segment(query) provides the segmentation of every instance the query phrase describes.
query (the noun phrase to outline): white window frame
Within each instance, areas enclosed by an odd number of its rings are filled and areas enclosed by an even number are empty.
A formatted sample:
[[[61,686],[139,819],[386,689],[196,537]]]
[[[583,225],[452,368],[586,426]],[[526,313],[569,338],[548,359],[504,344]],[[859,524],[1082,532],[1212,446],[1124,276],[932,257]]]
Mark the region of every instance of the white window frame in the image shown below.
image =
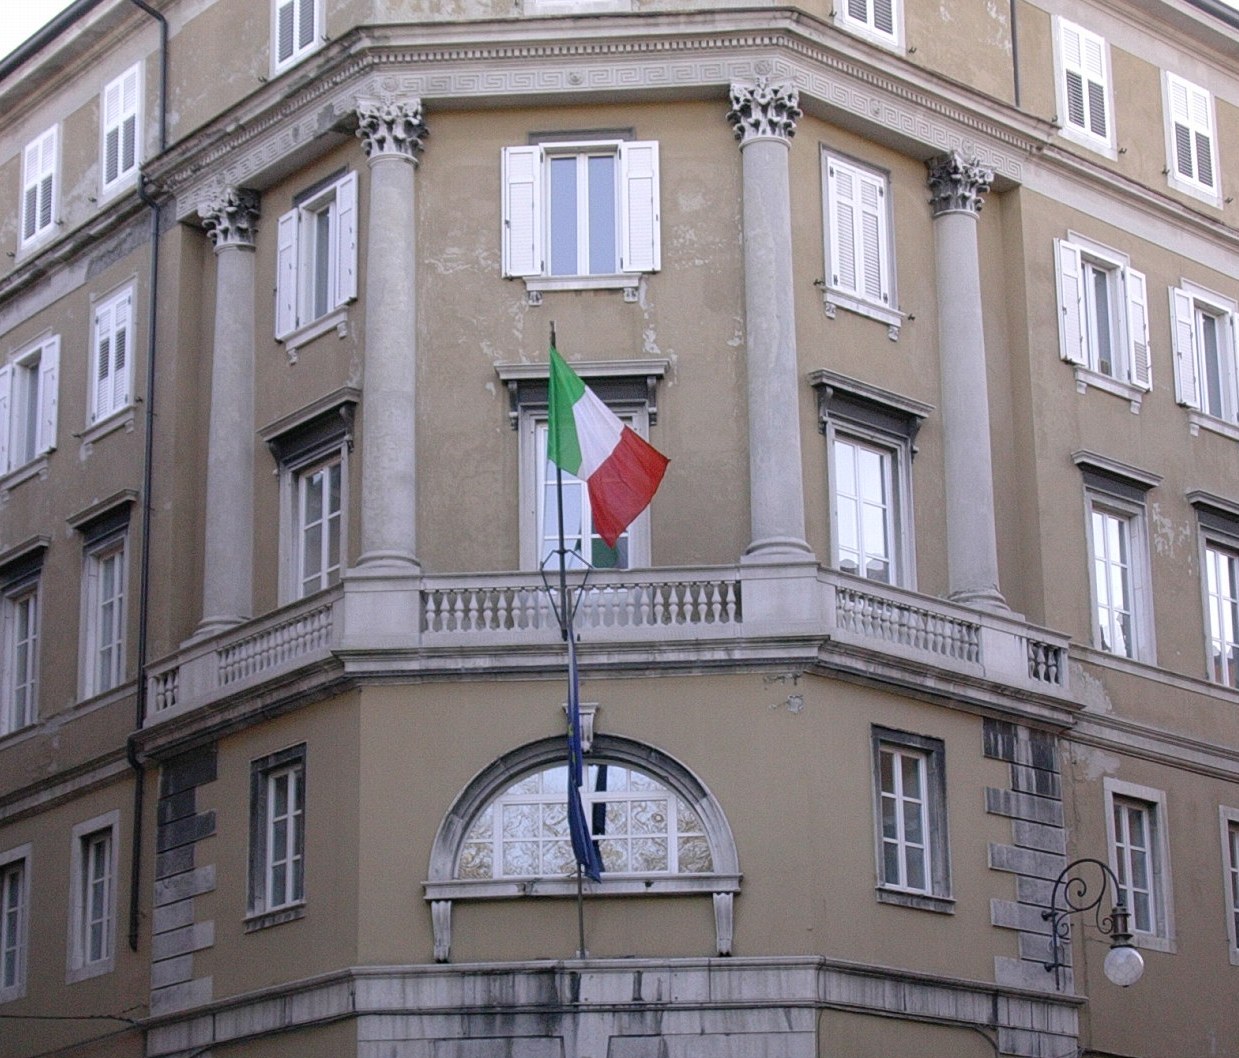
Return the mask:
[[[325,42],[325,13],[323,0],[271,0],[271,68],[273,75],[279,74],[297,64],[320,48]],[[292,36],[287,54],[281,54],[280,41],[280,28],[281,16],[286,9],[290,12],[292,19]],[[311,21],[309,39],[304,39],[306,34],[298,32],[302,22],[307,16]]]
[[[1207,664],[1209,677],[1213,682],[1239,689],[1239,544],[1233,541],[1223,541],[1208,533],[1203,540],[1202,585],[1205,595]],[[1224,577],[1230,584],[1223,584]]]
[[[45,461],[40,459],[56,448],[58,410],[59,336],[52,335],[41,339],[16,353],[7,364],[0,366],[0,478],[13,473],[16,479],[5,484],[11,485],[37,471]],[[24,468],[29,468],[28,473],[16,474]]]
[[[26,994],[28,972],[30,905],[32,887],[32,845],[27,843],[0,853],[0,1004],[21,998]],[[14,970],[10,978],[7,973],[9,954],[13,954]],[[10,886],[14,871],[20,871],[16,889]]]
[[[127,669],[128,532],[127,526],[90,543],[84,550],[83,578],[82,663],[82,697],[87,698],[113,690],[125,682]],[[109,566],[113,570],[114,590],[108,598],[102,594],[107,584]]]
[[[887,323],[890,340],[897,340],[904,315],[897,310],[896,271],[889,173],[845,156],[823,145],[821,152],[825,278],[823,296],[827,317],[834,318],[837,307]]]
[[[341,446],[331,452],[294,468],[290,468],[293,535],[293,574],[296,580],[295,593],[298,599],[338,584],[345,565],[346,551],[347,499],[346,495],[347,463],[345,449]],[[319,560],[317,574],[312,578],[306,573],[306,563],[311,549],[307,540],[309,527],[306,505],[310,486],[317,478],[323,478],[325,486],[332,475],[338,479],[334,490],[337,505],[334,510],[324,508],[318,520],[320,535],[315,557]],[[325,506],[332,489],[321,487],[321,501]],[[334,549],[334,566],[330,561]]]
[[[838,0],[834,7],[833,17],[837,25],[845,31],[887,48],[902,50],[903,38],[902,0]],[[879,21],[881,16],[890,21],[890,30],[885,29]]]
[[[1183,279],[1180,286],[1170,288],[1170,302],[1173,355],[1177,402],[1189,409],[1190,430],[1194,435],[1202,427],[1239,441],[1239,301]],[[1202,328],[1204,316],[1214,320],[1217,352],[1217,390],[1220,407],[1216,407],[1206,392],[1210,376]]]
[[[1167,819],[1167,803],[1164,791],[1124,781],[1108,776],[1103,779],[1105,815],[1109,866],[1119,880],[1121,893],[1128,887],[1130,855],[1122,841],[1123,835],[1115,831],[1115,805],[1144,809],[1147,818],[1149,869],[1150,919],[1146,922],[1138,922],[1135,908],[1128,906],[1134,943],[1139,947],[1162,951],[1175,951],[1175,933]]]
[[[71,983],[111,972],[115,968],[117,909],[119,882],[119,812],[114,810],[76,825],[73,829],[70,862],[69,927],[66,982]],[[94,874],[95,863],[91,851],[98,842],[106,842],[102,874]],[[96,920],[100,927],[100,946],[98,952],[91,950],[90,931]]]
[[[306,778],[307,746],[302,743],[251,762],[250,809],[250,862],[246,932],[268,927],[303,916],[306,899],[305,873],[306,857]],[[283,841],[277,841],[274,784],[283,779],[298,793],[297,811],[287,813],[283,820],[292,824],[285,831]],[[275,867],[280,864],[297,865],[296,869],[286,871],[278,887]],[[276,851],[284,855],[277,860]]]
[[[0,735],[11,734],[35,723],[38,716],[39,666],[40,662],[39,645],[42,615],[40,574],[36,572],[5,586],[0,601],[0,633],[3,653],[0,664]],[[27,615],[23,636],[20,617],[24,609]],[[19,708],[19,694],[24,704]]]
[[[93,308],[90,389],[90,423],[94,425],[120,414],[131,406],[132,400],[135,344],[134,339],[134,287],[128,286],[99,300]]]
[[[21,249],[35,245],[49,236],[56,229],[60,175],[59,124],[46,130],[24,147],[23,151],[22,190],[19,237]]]
[[[1104,38],[1077,24],[1055,15],[1056,31],[1054,35],[1057,99],[1059,122],[1063,135],[1069,139],[1113,159],[1117,158],[1112,83],[1108,42]],[[1077,80],[1079,90],[1072,92],[1072,76]],[[1099,123],[1102,131],[1096,130]]]
[[[879,902],[897,904],[929,911],[950,912],[954,905],[951,888],[946,802],[945,745],[943,740],[874,725],[871,731],[873,779],[876,891]],[[896,763],[906,760],[915,761],[920,789],[910,792],[902,786],[902,769],[896,768],[892,773],[895,781],[889,790],[883,780],[883,759],[888,756]],[[924,884],[912,884],[906,874],[909,857],[918,849]],[[910,808],[919,813],[922,839],[918,845],[910,836],[907,813]],[[889,845],[897,850],[896,876],[891,878],[885,853]],[[884,825],[888,805],[894,809],[896,826],[894,835],[886,834]]]
[[[1229,959],[1232,966],[1239,966],[1239,809],[1220,804],[1219,811],[1224,891],[1226,904]]]
[[[357,228],[358,176],[354,170],[334,177],[302,194],[292,209],[281,216],[277,223],[276,336],[291,351],[330,329],[340,330],[346,325],[348,304],[357,298]]]
[[[1071,231],[1065,239],[1054,239],[1056,284],[1059,312],[1060,354],[1063,360],[1074,365],[1078,392],[1084,393],[1090,385],[1129,400],[1138,412],[1144,393],[1151,389],[1151,357],[1149,339],[1147,283],[1144,274],[1132,268],[1128,256]],[[1095,285],[1089,280],[1102,275],[1111,304],[1107,328],[1112,357],[1108,370],[1102,358],[1101,315],[1097,302]]]
[[[1163,77],[1163,94],[1168,183],[1172,187],[1214,206],[1221,206],[1221,172],[1213,95],[1208,90],[1166,70]]]
[[[100,177],[101,197],[108,196],[135,182],[142,156],[142,94],[143,90],[142,63],[138,62],[109,83],[100,95]],[[115,141],[115,172],[109,171],[113,137]]]
[[[910,528],[906,527],[909,498],[906,484],[910,459],[906,445],[891,442],[872,432],[836,426],[833,421],[828,428],[829,473],[832,561],[834,567],[859,577],[897,586],[909,586],[912,564],[907,552],[911,545]],[[844,482],[838,479],[840,445],[847,445],[878,456],[884,468],[883,520],[885,532],[881,545],[885,553],[888,574],[885,578],[873,577],[859,564],[856,569],[846,569],[841,551],[843,524],[841,510]],[[861,563],[874,553],[871,549],[873,542],[864,537],[865,518],[863,510],[858,510],[855,527]],[[859,508],[865,506],[865,498],[858,495],[852,498]]]
[[[622,289],[629,300],[635,300],[641,276],[661,270],[659,161],[659,142],[614,138],[538,142],[530,145],[502,149],[502,244],[503,276],[524,279],[532,303],[539,303],[541,292],[557,290]],[[551,165],[554,159],[612,156],[616,158],[614,216],[617,269],[613,271],[553,274],[551,261],[552,239]],[[578,184],[578,216],[586,217],[586,226],[578,226],[578,253],[589,246],[586,236],[588,217],[585,184]]]
[[[1149,554],[1144,505],[1114,495],[1087,489],[1086,520],[1091,605],[1090,612],[1091,639],[1097,649],[1120,657],[1151,662],[1155,657],[1150,609],[1152,596],[1149,578]],[[1129,597],[1126,609],[1117,610],[1129,614],[1131,644],[1123,652],[1106,643],[1106,635],[1113,636],[1113,627],[1102,629],[1100,625],[1100,610],[1117,611],[1109,588],[1098,583],[1099,565],[1110,575],[1121,561],[1107,552],[1098,555],[1095,540],[1095,521],[1097,517],[1115,520],[1126,532],[1127,558],[1123,587]]]

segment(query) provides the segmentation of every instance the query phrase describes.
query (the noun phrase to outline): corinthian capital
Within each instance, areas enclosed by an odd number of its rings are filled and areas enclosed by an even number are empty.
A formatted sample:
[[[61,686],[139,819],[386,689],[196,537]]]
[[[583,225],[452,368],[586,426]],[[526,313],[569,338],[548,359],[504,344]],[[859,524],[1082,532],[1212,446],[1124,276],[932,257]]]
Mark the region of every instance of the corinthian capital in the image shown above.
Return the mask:
[[[928,180],[931,192],[930,202],[935,216],[948,212],[961,211],[975,214],[980,212],[983,204],[983,195],[989,191],[994,175],[993,170],[982,165],[978,160],[967,158],[958,151],[952,151],[926,162],[929,171]]]
[[[798,105],[798,90],[789,83],[770,83],[766,76],[760,76],[754,85],[732,83],[730,91],[731,108],[727,116],[734,126],[735,136],[743,145],[756,138],[773,138],[788,140],[794,135],[796,120],[803,114]]]
[[[356,134],[362,141],[365,152],[369,158],[393,156],[416,162],[428,130],[424,122],[421,99],[412,99],[405,101],[379,100],[358,100],[359,127]]]
[[[198,212],[209,237],[217,250],[227,247],[254,247],[256,224],[259,214],[259,193],[250,189],[229,187],[224,189],[214,201],[200,205]]]

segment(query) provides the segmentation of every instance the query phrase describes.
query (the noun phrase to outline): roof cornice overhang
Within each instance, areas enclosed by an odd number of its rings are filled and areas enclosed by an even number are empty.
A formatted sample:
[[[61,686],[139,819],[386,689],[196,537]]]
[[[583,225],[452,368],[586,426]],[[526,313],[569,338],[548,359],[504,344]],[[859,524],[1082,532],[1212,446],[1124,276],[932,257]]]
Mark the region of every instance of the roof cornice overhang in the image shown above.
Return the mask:
[[[1042,150],[1055,134],[1053,125],[851,36],[796,10],[766,8],[582,19],[558,18],[356,28],[280,79],[276,79],[146,166],[147,174],[164,195],[175,196],[177,219],[194,220],[199,207],[226,186],[267,187],[354,132],[359,99],[421,98],[433,133],[433,112],[453,109],[712,98],[725,107],[730,83],[763,76],[797,86],[804,112],[855,130],[910,155],[926,159],[956,148],[995,170],[999,188],[1021,182],[1028,156]]]

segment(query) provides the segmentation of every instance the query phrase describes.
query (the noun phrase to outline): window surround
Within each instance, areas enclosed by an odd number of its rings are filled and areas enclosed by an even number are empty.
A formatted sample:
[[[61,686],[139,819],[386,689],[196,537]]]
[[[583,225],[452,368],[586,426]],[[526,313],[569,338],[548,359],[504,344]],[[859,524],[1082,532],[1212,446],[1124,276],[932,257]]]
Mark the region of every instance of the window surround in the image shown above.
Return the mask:
[[[1092,452],[1078,451],[1072,454],[1072,460],[1080,468],[1084,486],[1085,532],[1090,593],[1090,640],[1098,650],[1122,658],[1155,663],[1156,651],[1153,620],[1150,557],[1147,522],[1146,493],[1162,482],[1160,476]],[[1125,586],[1130,593],[1131,634],[1133,641],[1127,652],[1101,646],[1097,621],[1100,602],[1097,593],[1093,520],[1094,511],[1122,519],[1128,530],[1129,576]]]
[[[22,149],[22,191],[19,227],[19,249],[24,250],[33,247],[49,238],[60,222],[57,216],[60,178],[60,125],[56,124],[40,134]]]
[[[889,340],[897,342],[904,316],[898,309],[893,224],[889,171],[872,166],[822,144],[820,149],[823,216],[825,277],[820,283],[827,318],[834,319],[838,307],[887,324]],[[848,287],[839,282],[836,266],[841,249],[835,246],[838,233],[837,213],[840,208],[855,208],[864,214],[864,203],[857,198],[851,203],[838,200],[840,181],[837,176],[832,179],[832,166],[835,171],[845,172],[855,183],[873,188],[881,204],[875,209],[868,210],[875,223],[876,267],[867,259],[862,230],[859,244],[855,241],[857,228],[853,225],[851,254],[857,276],[856,286]],[[879,292],[870,294],[862,290],[860,274],[876,269]]]
[[[296,65],[322,47],[326,40],[324,0],[272,0],[270,48],[272,77],[278,75]],[[279,45],[280,35],[280,17],[282,9],[290,9],[293,24],[289,55],[281,57]],[[300,9],[308,10],[313,21],[310,40],[299,45],[296,41],[297,14]]]
[[[890,584],[916,590],[915,543],[911,464],[918,450],[914,441],[923,422],[935,410],[933,405],[905,397],[828,370],[811,372],[807,379],[817,392],[819,430],[827,439],[827,479],[833,472],[833,453],[836,436],[845,436],[890,452],[893,475],[891,503],[894,515],[889,556],[894,567]],[[834,484],[829,486],[831,510],[832,565],[838,566],[837,541],[839,535]]]
[[[874,5],[877,0],[839,0],[830,16],[840,29],[852,35],[862,38],[887,49],[902,51],[904,46],[903,37],[902,0],[883,0],[890,9],[888,13],[891,23],[891,31],[887,32],[878,27]],[[859,4],[864,9],[863,14],[854,14],[851,9]]]
[[[1121,876],[1114,822],[1114,804],[1116,799],[1122,802],[1138,803],[1146,807],[1150,824],[1151,888],[1153,904],[1154,928],[1152,932],[1137,930],[1134,912],[1130,918],[1134,946],[1156,951],[1175,952],[1177,948],[1173,904],[1173,891],[1170,866],[1166,795],[1164,791],[1120,780],[1111,776],[1103,778],[1105,817],[1109,866],[1117,877]]]
[[[20,846],[0,852],[0,1005],[21,998],[26,995],[30,944],[30,902],[32,887],[32,844],[26,843]],[[8,887],[5,880],[9,871],[16,867],[21,869],[15,926],[11,926],[8,917]],[[14,980],[5,985],[4,962],[11,944],[16,952]],[[10,929],[15,930],[15,935],[10,935]]]
[[[1215,618],[1220,616],[1215,609],[1223,601],[1212,599],[1209,585],[1209,552],[1214,550],[1239,565],[1239,504],[1202,490],[1194,490],[1187,493],[1186,498],[1196,512],[1199,528],[1202,610],[1204,617],[1203,633],[1205,677],[1218,685],[1239,689],[1239,645],[1233,641],[1239,638],[1239,627],[1229,628],[1230,638],[1226,635],[1227,630],[1219,626]],[[1229,674],[1231,683],[1219,678],[1214,649],[1215,643],[1236,659]]]
[[[1166,170],[1169,186],[1213,206],[1222,207],[1220,180],[1222,170],[1218,156],[1218,141],[1214,99],[1212,92],[1169,71],[1163,71],[1163,100],[1165,120]],[[1189,175],[1180,171],[1178,149],[1181,144],[1180,128],[1188,139],[1188,149],[1191,156],[1193,173]],[[1202,139],[1207,151],[1204,172],[1200,172]]]
[[[1229,958],[1231,965],[1239,966],[1239,808],[1219,805],[1224,893],[1226,902]]]
[[[873,778],[876,891],[877,902],[941,913],[953,913],[955,901],[952,895],[946,797],[945,743],[940,739],[873,725],[871,732]],[[928,873],[926,889],[910,888],[886,880],[883,850],[881,757],[883,750],[911,754],[923,761],[925,832],[928,842]]]
[[[1239,442],[1239,301],[1182,278],[1180,286],[1169,288],[1171,328],[1177,402],[1188,410],[1189,434],[1196,437],[1202,428]],[[1199,326],[1202,315],[1216,319],[1215,340],[1217,344],[1219,393],[1225,415],[1219,416],[1206,411],[1201,392],[1201,381],[1208,374]]]
[[[1077,392],[1084,394],[1090,386],[1130,401],[1132,413],[1138,413],[1145,393],[1151,389],[1151,362],[1149,340],[1147,286],[1144,274],[1130,268],[1130,256],[1069,230],[1066,239],[1055,238],[1055,274],[1059,313],[1060,354],[1063,360],[1074,365]],[[1096,274],[1105,274],[1107,297],[1112,300],[1106,338],[1111,345],[1112,369],[1105,372],[1100,359],[1100,334],[1096,296],[1086,278]]]
[[[40,671],[39,639],[41,635],[42,615],[41,574],[50,537],[34,537],[0,555],[0,648],[4,652],[0,656],[0,738],[31,728],[38,721],[38,691]],[[22,647],[15,639],[15,606],[28,600],[33,610],[33,633],[27,638],[28,690],[30,699],[21,717],[15,716],[16,702],[15,669],[17,665],[17,651]]]
[[[123,490],[69,518],[69,525],[81,536],[83,561],[79,647],[79,693],[83,699],[112,691],[125,685],[128,677],[128,592],[130,580],[129,535],[131,508],[138,495],[133,490]],[[117,558],[120,577],[118,603],[120,612],[114,616],[113,631],[119,636],[112,643],[118,653],[113,661],[114,669],[110,675],[101,673],[96,664],[99,660],[102,608],[108,601],[100,596],[102,563]]]
[[[136,283],[129,280],[106,294],[92,297],[92,315],[88,413],[88,423],[92,428],[131,411],[133,404],[135,345],[134,339]],[[111,391],[106,393],[101,376],[101,357],[107,343],[107,386]],[[124,341],[116,341],[121,334]]]
[[[548,405],[548,367],[544,364],[498,364],[495,370],[509,393],[509,423],[519,436],[519,465],[520,569],[536,570],[540,564],[539,487],[539,454],[536,433],[539,424],[546,421]],[[657,422],[657,384],[669,371],[670,361],[666,359],[573,362],[572,368],[614,413],[629,420],[637,434],[648,438],[649,428]],[[628,528],[629,568],[641,568],[650,566],[649,512],[646,508]]]
[[[119,850],[119,812],[115,810],[73,826],[70,862],[70,906],[66,975],[66,983],[72,983],[111,972],[115,968]],[[89,909],[86,853],[88,841],[105,834],[109,843],[106,881],[107,888],[100,911],[104,914],[103,956],[90,961],[84,946]]]
[[[143,136],[143,64],[139,61],[108,83],[99,95],[100,125],[100,198],[104,199],[135,183],[142,158]],[[109,137],[114,134],[116,143],[116,174],[108,179]],[[127,146],[132,158],[131,165],[124,165]],[[109,108],[115,108],[115,115],[110,117]],[[132,143],[125,143],[131,137]]]
[[[431,905],[436,961],[447,962],[450,952],[452,903],[458,901],[540,898],[576,898],[578,885],[575,875],[551,878],[461,879],[455,877],[461,846],[479,812],[521,776],[564,761],[565,743],[561,735],[521,746],[490,763],[460,793],[439,826],[430,855],[428,880],[423,883],[424,899]],[[713,895],[718,954],[730,954],[732,936],[732,899],[740,889],[741,877],[734,839],[720,804],[699,779],[680,762],[653,747],[621,736],[595,734],[586,763],[594,759],[617,763],[650,774],[690,806],[702,821],[714,865],[714,873],[603,875],[601,882],[584,881],[585,890],[593,896]]]
[[[307,748],[304,742],[252,761],[250,776],[249,862],[245,932],[250,933],[302,918],[305,914],[305,824],[306,806],[305,789]],[[296,776],[300,801],[300,815],[293,840],[301,858],[301,893],[290,900],[277,902],[269,901],[270,844],[269,825],[271,821],[270,779],[282,773],[288,773]]]
[[[1112,160],[1117,160],[1112,77],[1108,42],[1099,35],[1055,14],[1053,39],[1058,117],[1058,125],[1063,136]],[[1088,115],[1081,115],[1082,125],[1071,120],[1071,93],[1068,83],[1068,73],[1075,73],[1080,80],[1081,106],[1088,108]],[[1097,100],[1087,89],[1095,85],[1101,94],[1101,118],[1105,131],[1101,134],[1095,132],[1092,109]],[[1073,34],[1078,38],[1079,58],[1072,64],[1069,55],[1072,48],[1068,37]]]
[[[350,454],[353,448],[355,410],[361,399],[361,391],[353,387],[343,387],[260,430],[258,435],[267,445],[275,462],[279,483],[279,602],[283,606],[313,592],[302,592],[299,498],[299,487],[303,473],[334,459],[340,463],[340,491],[339,552],[341,573],[348,562],[349,482]]]
[[[49,331],[13,354],[8,363],[0,367],[0,487],[7,490],[32,477],[46,474],[48,454],[56,448],[60,338]]]

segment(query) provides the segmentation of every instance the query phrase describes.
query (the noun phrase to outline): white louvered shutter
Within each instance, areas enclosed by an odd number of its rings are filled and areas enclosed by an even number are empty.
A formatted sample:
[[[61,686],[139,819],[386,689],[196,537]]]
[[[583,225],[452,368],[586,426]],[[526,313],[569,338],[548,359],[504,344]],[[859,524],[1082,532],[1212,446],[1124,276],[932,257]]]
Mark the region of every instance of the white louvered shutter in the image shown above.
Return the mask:
[[[618,149],[622,191],[621,214],[622,237],[620,270],[628,273],[657,271],[660,267],[660,229],[659,146],[656,141],[623,142]]]
[[[544,273],[542,176],[543,152],[539,146],[507,147],[502,152],[503,215],[502,220],[503,275],[516,277],[538,276]]]
[[[109,410],[114,411],[126,406],[130,401],[129,385],[130,371],[132,325],[132,305],[130,296],[126,295],[114,303],[114,327],[112,347],[112,370],[111,403]]]
[[[103,96],[103,185],[106,189],[135,168],[137,160],[137,117],[139,82],[139,67],[135,66],[106,87]]]
[[[1128,328],[1128,347],[1131,381],[1137,386],[1147,391],[1151,389],[1151,361],[1149,343],[1148,310],[1145,275],[1132,269],[1125,269]]]
[[[1087,352],[1084,345],[1082,264],[1079,248],[1071,243],[1060,239],[1054,239],[1059,317],[1060,353],[1063,360],[1077,364],[1087,364]]]
[[[1211,98],[1207,91],[1168,73],[1167,86],[1171,115],[1175,172],[1181,177],[1194,182],[1209,190],[1215,190],[1214,141]]]
[[[58,402],[59,337],[53,337],[43,347],[40,354],[39,371],[39,394],[37,452],[41,454],[53,450],[56,446]]]
[[[846,290],[857,290],[857,252],[855,243],[857,183],[856,174],[852,169],[832,159],[828,163],[828,203],[830,234],[829,265],[831,275],[830,286]]]
[[[335,308],[357,298],[357,172],[349,172],[336,187],[336,205],[337,237],[335,242],[334,281],[336,295]]]
[[[1065,22],[1060,24],[1062,53],[1066,100],[1066,122],[1075,128],[1103,140],[1109,141],[1108,83],[1105,42],[1102,38],[1078,27]]]
[[[22,241],[28,240],[51,226],[53,219],[53,210],[57,146],[57,128],[53,127],[28,146],[24,153],[24,163]]]
[[[1176,397],[1178,403],[1196,409],[1200,409],[1197,363],[1195,344],[1195,312],[1193,299],[1180,288],[1170,288],[1170,299],[1172,327],[1173,357],[1175,371]]]
[[[275,337],[282,340],[297,328],[298,280],[297,260],[299,227],[299,211],[295,209],[280,216],[277,226],[276,291],[276,314]]]
[[[95,318],[95,346],[94,417],[96,421],[104,417],[109,413],[112,387],[114,305],[101,306],[97,311]]]
[[[854,293],[866,300],[885,305],[891,304],[887,242],[886,185],[882,178],[831,158],[828,162],[827,193],[830,230],[829,262],[831,277],[830,286]]]
[[[276,48],[277,62],[282,63],[288,61],[294,53],[295,30],[295,0],[281,0],[276,9]]]

